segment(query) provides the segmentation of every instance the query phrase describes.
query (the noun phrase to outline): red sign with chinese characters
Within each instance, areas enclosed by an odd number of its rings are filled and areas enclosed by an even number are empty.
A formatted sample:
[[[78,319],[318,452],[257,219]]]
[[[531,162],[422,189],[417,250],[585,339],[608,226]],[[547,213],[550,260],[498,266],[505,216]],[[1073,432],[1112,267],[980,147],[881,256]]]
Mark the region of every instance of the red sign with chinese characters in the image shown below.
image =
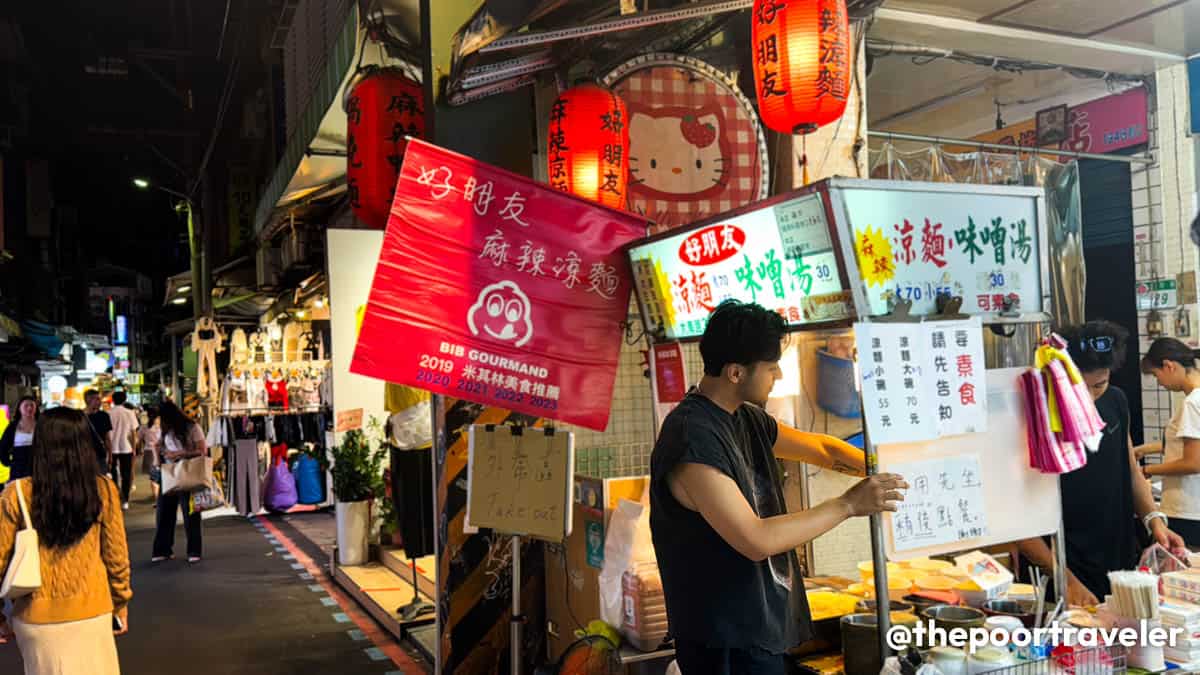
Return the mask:
[[[655,379],[658,403],[671,404],[681,402],[686,394],[687,386],[682,347],[678,342],[654,345],[655,369]]]
[[[549,188],[529,179],[416,140],[409,141],[351,368],[352,372],[424,389],[432,392],[600,430],[606,429],[631,286],[630,273],[620,247],[646,234],[646,221]]]
[[[683,263],[693,266],[705,266],[724,261],[736,255],[746,243],[746,236],[743,230],[733,225],[725,224],[707,227],[690,234],[679,246],[679,258]]]

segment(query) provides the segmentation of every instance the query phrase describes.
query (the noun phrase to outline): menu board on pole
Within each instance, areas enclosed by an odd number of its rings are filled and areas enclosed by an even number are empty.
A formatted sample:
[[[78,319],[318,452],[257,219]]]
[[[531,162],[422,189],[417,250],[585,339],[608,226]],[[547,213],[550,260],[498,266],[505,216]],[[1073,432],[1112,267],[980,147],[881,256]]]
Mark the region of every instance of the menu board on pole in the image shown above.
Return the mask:
[[[479,425],[469,427],[467,475],[467,504],[464,524],[466,528],[489,528],[502,533],[530,536],[553,542],[562,542],[570,534],[572,523],[572,468],[574,464],[573,433],[550,429]]]
[[[984,390],[984,358],[981,321],[977,316],[967,320],[914,323],[858,323],[855,328],[859,357],[862,392],[867,429],[875,444],[919,441],[952,435],[986,431],[988,406]]]
[[[1048,291],[1045,237],[1042,214],[1043,191],[1033,188],[839,180],[830,183],[848,222],[841,230],[853,239],[853,252],[859,273],[852,283],[861,294],[871,317],[888,314],[891,299],[911,300],[913,315],[935,314],[937,296],[942,293],[963,298],[962,312],[992,318],[1015,304],[1015,311],[1025,314],[1044,312],[1044,293]]]
[[[632,246],[628,250],[642,317],[650,331],[661,327],[667,339],[686,339],[700,336],[713,309],[722,301],[732,299],[757,303],[779,313],[792,326],[846,319],[852,317],[852,304],[845,281],[844,266],[840,262],[840,248],[831,236],[824,191],[809,191],[777,198],[706,220]]]

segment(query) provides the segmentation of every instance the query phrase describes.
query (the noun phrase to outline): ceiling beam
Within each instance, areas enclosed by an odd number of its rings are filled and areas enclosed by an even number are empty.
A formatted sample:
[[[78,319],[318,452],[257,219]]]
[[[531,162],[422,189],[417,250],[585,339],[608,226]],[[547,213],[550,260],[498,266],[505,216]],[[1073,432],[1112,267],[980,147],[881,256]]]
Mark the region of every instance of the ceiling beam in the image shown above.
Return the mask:
[[[883,7],[876,11],[875,19],[914,25],[926,29],[934,29],[1001,38],[1019,42],[1041,43],[1053,46],[1063,46],[1168,62],[1181,62],[1185,60],[1184,55],[1152,49],[1032,30],[998,25],[983,24],[973,21],[925,13]]]

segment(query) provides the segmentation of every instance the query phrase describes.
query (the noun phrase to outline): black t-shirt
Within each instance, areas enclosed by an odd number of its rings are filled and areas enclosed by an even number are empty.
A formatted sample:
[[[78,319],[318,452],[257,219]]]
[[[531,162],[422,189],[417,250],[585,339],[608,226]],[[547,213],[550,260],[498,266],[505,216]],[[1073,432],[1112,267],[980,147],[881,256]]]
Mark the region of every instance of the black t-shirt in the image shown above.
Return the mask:
[[[1107,575],[1109,571],[1133,569],[1138,561],[1138,548],[1128,443],[1130,412],[1126,397],[1120,389],[1111,386],[1097,401],[1096,406],[1105,424],[1099,451],[1087,455],[1087,464],[1081,469],[1062,475],[1060,481],[1066,548],[1067,566],[1092,593],[1101,599],[1111,591]]]
[[[666,417],[651,458],[650,523],[673,637],[717,648],[758,648],[779,654],[811,637],[810,616],[795,552],[780,554],[761,562],[751,561],[725,542],[700,514],[679,504],[669,491],[668,476],[680,463],[690,462],[711,466],[731,477],[759,516],[765,518],[786,513],[780,474],[772,449],[778,434],[778,424],[762,409],[746,404],[732,415],[701,394],[692,392]]]
[[[107,433],[113,429],[110,416],[107,412],[100,410],[95,413],[89,414],[88,418],[91,424],[93,439],[98,459],[101,467],[101,471],[104,471],[108,461]]]

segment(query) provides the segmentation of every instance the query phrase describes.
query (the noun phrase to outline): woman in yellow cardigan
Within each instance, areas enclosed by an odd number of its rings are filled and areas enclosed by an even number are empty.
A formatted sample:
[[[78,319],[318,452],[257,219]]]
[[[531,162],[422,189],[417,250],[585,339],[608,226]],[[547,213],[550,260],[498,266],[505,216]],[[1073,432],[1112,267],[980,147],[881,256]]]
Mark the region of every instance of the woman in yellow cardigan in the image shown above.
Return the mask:
[[[39,540],[41,586],[35,593],[14,600],[9,623],[0,613],[0,642],[15,638],[23,656],[25,675],[53,675],[81,673],[109,675],[120,674],[114,635],[128,631],[127,607],[132,596],[129,559],[120,498],[115,485],[105,476],[100,476],[86,418],[81,412],[63,407],[46,411],[40,418],[34,436],[31,478],[11,482],[0,497],[0,571],[6,570],[13,554],[16,533],[25,526],[16,490],[22,490]]]

